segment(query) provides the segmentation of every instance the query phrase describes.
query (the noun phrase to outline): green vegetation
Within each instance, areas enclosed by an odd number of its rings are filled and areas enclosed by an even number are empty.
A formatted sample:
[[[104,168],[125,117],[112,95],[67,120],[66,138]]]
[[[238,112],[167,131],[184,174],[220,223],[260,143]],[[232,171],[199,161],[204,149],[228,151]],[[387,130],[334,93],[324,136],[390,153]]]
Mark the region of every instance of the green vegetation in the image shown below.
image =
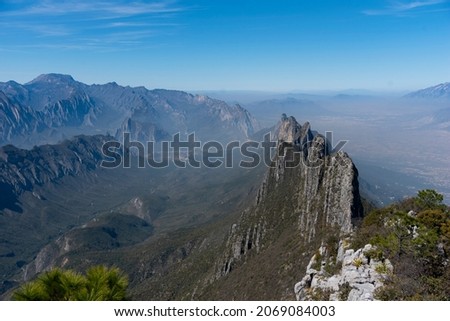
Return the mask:
[[[330,295],[332,294],[332,290],[327,288],[327,289],[320,288],[316,288],[310,290],[309,294],[312,301],[330,301]]]
[[[379,264],[375,267],[375,271],[380,274],[388,274],[389,272],[389,270],[385,262]]]
[[[361,258],[357,258],[355,259],[354,259],[352,263],[357,269],[362,266],[363,262]]]
[[[103,266],[97,266],[91,268],[83,275],[69,270],[65,271],[57,268],[44,273],[34,281],[25,284],[13,294],[13,299],[20,301],[118,301],[126,299],[126,291],[128,284],[128,280],[118,268],[107,268]]]
[[[339,286],[339,300],[342,301],[347,301],[348,299],[348,297],[352,289],[352,288],[349,283],[350,282],[345,282],[345,283]]]
[[[417,206],[422,209],[430,209],[443,208],[443,195],[438,193],[437,192],[433,190],[428,189],[426,190],[422,190],[418,192],[418,195],[414,200]]]
[[[318,271],[320,271],[322,266],[322,256],[318,250],[317,250],[314,257],[315,257],[315,260],[313,266],[312,264],[312,268]]]
[[[361,247],[370,242],[377,249],[366,253],[367,258],[388,258],[394,266],[394,274],[389,276],[386,281],[386,285],[377,291],[377,298],[384,300],[450,300],[450,270],[449,266],[450,240],[450,212],[448,207],[443,204],[443,196],[432,190],[423,190],[415,197],[387,207],[375,210],[365,217],[359,229],[356,234],[352,245],[356,248]],[[382,273],[386,268],[382,259],[382,263],[377,269]]]

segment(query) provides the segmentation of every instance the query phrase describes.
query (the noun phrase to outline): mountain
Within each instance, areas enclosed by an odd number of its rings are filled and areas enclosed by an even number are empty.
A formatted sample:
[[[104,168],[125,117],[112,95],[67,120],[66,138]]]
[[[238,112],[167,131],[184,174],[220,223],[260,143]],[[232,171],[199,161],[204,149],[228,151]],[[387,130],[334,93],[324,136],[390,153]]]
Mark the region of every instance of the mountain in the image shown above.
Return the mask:
[[[12,140],[16,137],[28,135],[31,133],[38,131],[43,127],[43,121],[40,114],[29,107],[21,104],[12,98],[10,98],[0,91],[0,142],[8,142]]]
[[[435,86],[430,87],[409,93],[409,94],[405,95],[406,98],[423,99],[450,99],[450,82],[445,82],[447,83],[442,83]]]
[[[323,136],[311,130],[308,122],[301,126],[293,117],[284,117],[277,126],[274,135],[277,142],[277,153],[252,203],[238,216],[231,217],[219,224],[205,228],[193,239],[189,255],[158,278],[152,277],[144,279],[132,290],[137,299],[170,299],[245,300],[292,300],[296,298],[294,286],[299,281],[311,258],[321,244],[326,244],[337,249],[340,239],[350,234],[353,230],[353,225],[364,215],[358,188],[358,172],[346,153],[329,151],[328,144]],[[175,286],[183,273],[190,273],[191,277],[181,288]],[[223,241],[217,241],[217,235],[223,235]],[[158,286],[159,282],[165,286]]]
[[[150,90],[143,87],[124,87],[114,83],[99,85],[87,85],[75,80],[70,75],[45,74],[23,85],[11,81],[0,84],[0,102],[2,110],[0,121],[0,144],[13,143],[23,146],[53,142],[78,134],[113,133],[121,135],[124,129],[137,129],[131,136],[144,138],[159,138],[158,132],[172,135],[179,132],[183,134],[194,132],[202,139],[218,139],[223,140],[249,137],[257,128],[257,123],[247,111],[238,105],[231,106],[221,101],[204,96],[195,96],[184,92],[158,89]]]
[[[251,300],[268,300],[295,299],[294,287],[301,279],[311,257],[322,243],[338,248],[339,240],[352,232],[354,223],[360,219],[363,213],[358,187],[358,172],[347,154],[339,151],[331,151],[324,137],[311,130],[308,123],[301,125],[292,117],[284,117],[279,123],[273,133],[277,142],[277,153],[258,188],[240,194],[242,203],[216,217],[195,225],[186,225],[182,228],[168,230],[164,233],[158,233],[160,219],[148,221],[152,228],[138,223],[140,235],[152,235],[142,241],[135,237],[125,246],[119,246],[112,230],[120,234],[118,226],[112,223],[102,223],[95,239],[85,231],[95,223],[89,223],[69,230],[48,244],[24,269],[29,277],[35,273],[56,266],[81,270],[93,264],[117,265],[130,276],[130,292],[133,299],[146,300],[226,299]],[[241,188],[251,180],[258,182],[254,174],[266,168],[262,167],[248,172],[215,170],[213,179],[221,177],[219,186],[229,186],[231,192]],[[191,211],[198,212],[205,201],[217,196],[214,190],[216,184],[208,184],[204,193],[200,190],[193,208],[189,209],[185,200],[181,202],[184,216]],[[139,198],[111,210],[111,213],[123,213],[138,206],[141,210],[143,198]],[[186,187],[181,192],[183,199],[194,191]],[[105,212],[106,218],[98,217],[104,222],[112,221]],[[238,175],[239,181],[229,180],[234,175]],[[93,245],[88,248],[86,239],[91,240]],[[172,180],[165,178],[165,184],[172,184]],[[203,201],[199,199],[205,192],[207,196]],[[221,206],[223,199],[214,206]],[[191,187],[193,182],[185,182]],[[203,172],[196,171],[196,176]]]
[[[12,145],[7,145],[0,148],[0,230],[1,237],[0,245],[0,294],[17,282],[11,278],[16,273],[44,247],[51,240],[59,235],[70,226],[82,223],[91,218],[95,208],[92,199],[99,203],[99,193],[91,198],[86,198],[86,192],[91,189],[98,175],[100,162],[103,158],[101,148],[104,142],[113,138],[97,134],[97,136],[79,136],[56,145],[44,145],[28,150],[18,148]]]
[[[0,210],[7,208],[13,209],[18,207],[16,203],[19,195],[26,191],[32,192],[36,186],[41,186],[49,182],[53,182],[66,176],[79,176],[94,170],[99,166],[103,156],[101,152],[103,143],[113,138],[99,135],[98,135],[96,136],[79,136],[70,141],[66,141],[58,145],[45,145],[28,150],[18,148],[12,145],[7,145],[0,148],[0,189],[2,193],[2,197],[0,200]]]
[[[358,172],[348,155],[340,151],[335,153],[330,151],[324,136],[311,131],[309,123],[301,125],[292,117],[282,119],[276,132],[278,153],[257,195],[255,206],[244,212],[239,220],[232,228],[226,242],[225,249],[216,269],[216,283],[208,289],[208,296],[224,299],[251,300],[274,300],[294,298],[294,287],[297,271],[305,269],[310,256],[321,243],[334,245],[342,237],[352,232],[354,223],[362,217],[363,210],[358,187]]]

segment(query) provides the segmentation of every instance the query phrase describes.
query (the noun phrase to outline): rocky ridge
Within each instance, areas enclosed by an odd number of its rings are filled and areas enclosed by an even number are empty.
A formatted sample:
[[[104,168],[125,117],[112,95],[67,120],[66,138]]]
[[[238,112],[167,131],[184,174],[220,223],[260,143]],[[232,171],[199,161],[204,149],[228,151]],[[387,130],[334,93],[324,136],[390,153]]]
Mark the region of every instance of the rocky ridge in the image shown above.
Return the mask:
[[[341,151],[332,151],[325,137],[311,130],[308,122],[301,126],[294,117],[283,117],[274,132],[274,136],[277,141],[277,153],[256,198],[256,204],[241,215],[239,222],[233,225],[226,243],[224,255],[218,263],[215,278],[219,279],[234,273],[234,271],[252,260],[255,256],[276,255],[275,253],[269,253],[283,238],[286,243],[299,245],[294,251],[298,255],[304,255],[324,239],[334,235],[338,239],[351,234],[354,221],[362,217],[363,212],[358,187],[358,172],[348,155]],[[293,273],[298,269],[306,268],[308,262],[303,258],[291,261],[284,262]],[[294,257],[294,252],[285,254]],[[287,294],[291,290],[283,289]],[[280,298],[286,295],[280,293]]]
[[[202,139],[215,140],[248,138],[258,127],[257,122],[245,109],[238,105],[231,106],[222,101],[199,95],[193,95],[180,91],[156,89],[150,91],[144,87],[126,87],[113,83],[101,85],[87,85],[77,81],[68,75],[46,74],[38,77],[32,81],[22,85],[12,81],[0,84],[0,144],[12,143],[27,147],[44,143],[56,142],[66,137],[79,134],[117,133],[117,138],[121,140],[124,130],[131,130],[132,136],[143,140],[160,139],[176,133],[187,134],[194,132]]]
[[[97,136],[78,136],[71,140],[69,140],[57,145],[44,145],[28,150],[18,148],[12,145],[7,145],[0,148],[0,189],[2,196],[0,203],[0,210],[6,207],[10,207],[15,203],[17,196],[26,191],[32,192],[35,186],[41,186],[47,183],[55,181],[65,176],[69,176],[82,175],[97,168],[103,158],[102,149],[103,143],[113,138],[97,134]]]

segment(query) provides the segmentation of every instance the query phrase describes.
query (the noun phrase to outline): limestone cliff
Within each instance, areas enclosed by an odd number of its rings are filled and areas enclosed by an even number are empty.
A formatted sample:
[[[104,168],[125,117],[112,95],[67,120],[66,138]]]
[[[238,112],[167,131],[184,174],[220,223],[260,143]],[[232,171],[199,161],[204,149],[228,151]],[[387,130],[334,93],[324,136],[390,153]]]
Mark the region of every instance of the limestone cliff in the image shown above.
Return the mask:
[[[301,281],[296,284],[294,289],[297,299],[302,301],[319,299],[321,300],[373,301],[375,290],[383,285],[387,276],[393,272],[393,267],[388,259],[374,255],[375,251],[372,245],[368,244],[363,248],[356,250],[346,248],[348,243],[345,240],[340,242],[337,254],[331,253],[330,249],[325,246],[321,246],[317,252],[311,259],[306,270],[306,274]]]
[[[276,299],[293,298],[293,286],[301,278],[298,274],[305,269],[311,255],[323,241],[339,243],[339,239],[351,233],[354,220],[361,217],[363,213],[358,186],[358,172],[349,156],[344,152],[331,150],[330,145],[324,136],[312,131],[308,122],[301,126],[293,117],[283,117],[274,132],[274,136],[277,140],[277,153],[256,198],[256,204],[242,214],[239,222],[232,226],[225,248],[224,255],[218,264],[215,276],[217,280],[226,276],[228,280],[239,277],[235,275],[252,272],[246,270],[253,265],[258,266],[258,272],[268,270],[261,275],[252,275],[251,278],[278,278],[272,295],[269,289],[262,289],[261,295],[237,295],[236,298],[247,299]]]

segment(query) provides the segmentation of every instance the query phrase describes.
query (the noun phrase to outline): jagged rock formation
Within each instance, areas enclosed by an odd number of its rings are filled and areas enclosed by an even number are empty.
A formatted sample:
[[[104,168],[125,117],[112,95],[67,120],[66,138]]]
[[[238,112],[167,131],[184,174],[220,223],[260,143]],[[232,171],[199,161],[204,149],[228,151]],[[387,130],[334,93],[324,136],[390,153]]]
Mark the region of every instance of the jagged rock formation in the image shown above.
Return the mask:
[[[324,239],[333,236],[336,240],[352,231],[352,221],[361,217],[363,213],[358,187],[358,172],[348,155],[341,151],[332,152],[324,136],[312,131],[308,122],[301,127],[293,117],[283,117],[275,132],[275,137],[278,141],[277,154],[258,193],[255,206],[243,213],[238,223],[233,225],[225,247],[225,254],[218,264],[215,276],[216,280],[227,276],[228,280],[241,273],[245,266],[264,257],[268,262],[280,260],[286,271],[270,271],[271,276],[265,275],[266,278],[280,278],[278,298],[290,298],[289,294],[294,283],[291,281],[297,269],[305,268],[308,262],[304,255],[311,252]],[[249,298],[263,299],[276,298],[267,288],[261,297],[249,295]],[[276,247],[286,247],[285,253],[277,252]],[[282,287],[292,286],[290,290]],[[236,298],[247,297],[240,295]]]
[[[270,223],[260,212],[266,212],[268,207],[278,212],[277,219],[282,220],[286,214],[286,206],[294,212],[288,214],[297,217],[298,237],[309,243],[318,233],[318,229],[327,226],[337,226],[342,234],[349,234],[352,229],[352,220],[362,216],[362,207],[358,191],[357,170],[348,155],[340,151],[334,154],[330,154],[324,137],[311,131],[309,123],[300,126],[293,117],[282,119],[275,133],[278,143],[277,150],[278,154],[273,163],[258,193],[256,207],[252,212],[244,213],[241,224],[233,225],[229,242],[231,248],[230,259],[223,267],[223,274],[229,273],[234,261],[254,247],[259,250],[261,241]],[[243,223],[253,216],[257,221],[243,228]],[[281,205],[278,210],[273,208],[274,202]]]
[[[294,289],[297,300],[314,300],[316,299],[325,300],[371,301],[374,300],[374,293],[376,289],[382,286],[386,276],[393,272],[393,267],[388,259],[380,258],[373,255],[374,251],[373,247],[369,243],[363,248],[358,250],[348,249],[345,240],[340,242],[338,251],[336,257],[331,254],[326,246],[321,246],[318,251],[311,259],[306,270],[306,274],[300,282],[296,284]],[[330,274],[330,270],[334,272]]]

